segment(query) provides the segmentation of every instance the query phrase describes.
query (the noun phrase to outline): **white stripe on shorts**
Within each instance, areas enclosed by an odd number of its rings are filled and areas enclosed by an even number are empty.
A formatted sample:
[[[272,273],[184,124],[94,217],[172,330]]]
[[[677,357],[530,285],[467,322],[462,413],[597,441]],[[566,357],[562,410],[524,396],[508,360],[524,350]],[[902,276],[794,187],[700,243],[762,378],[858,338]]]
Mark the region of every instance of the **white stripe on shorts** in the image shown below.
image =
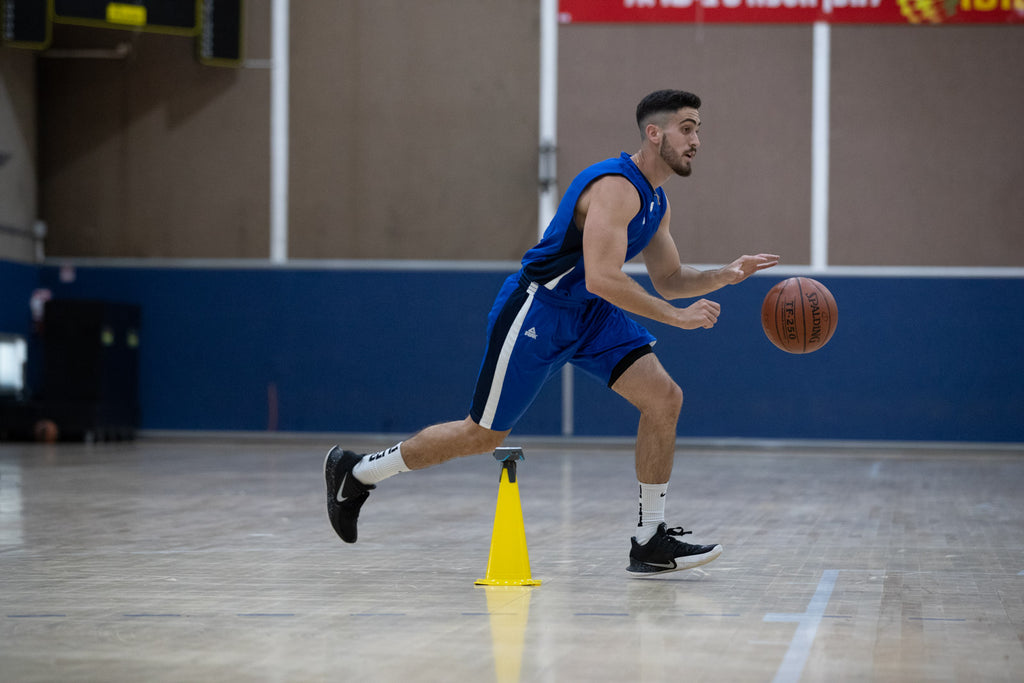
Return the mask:
[[[525,318],[533,302],[538,286],[536,282],[531,282],[527,290],[528,295],[517,315],[505,338],[495,369],[486,403],[479,423],[483,428],[491,429],[503,387],[503,382],[508,368],[508,364]]]
[[[575,265],[555,278],[545,284],[545,288],[550,290],[554,290],[560,280],[574,270]]]

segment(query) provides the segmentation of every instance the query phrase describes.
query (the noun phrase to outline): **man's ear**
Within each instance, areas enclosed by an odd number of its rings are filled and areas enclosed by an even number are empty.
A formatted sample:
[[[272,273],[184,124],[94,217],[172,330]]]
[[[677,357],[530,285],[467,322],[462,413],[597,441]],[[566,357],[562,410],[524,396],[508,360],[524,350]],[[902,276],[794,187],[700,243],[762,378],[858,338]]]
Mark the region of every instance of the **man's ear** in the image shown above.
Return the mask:
[[[660,139],[662,132],[659,126],[654,123],[648,123],[645,129],[645,133],[648,139],[650,139],[653,143],[658,144],[660,143]]]

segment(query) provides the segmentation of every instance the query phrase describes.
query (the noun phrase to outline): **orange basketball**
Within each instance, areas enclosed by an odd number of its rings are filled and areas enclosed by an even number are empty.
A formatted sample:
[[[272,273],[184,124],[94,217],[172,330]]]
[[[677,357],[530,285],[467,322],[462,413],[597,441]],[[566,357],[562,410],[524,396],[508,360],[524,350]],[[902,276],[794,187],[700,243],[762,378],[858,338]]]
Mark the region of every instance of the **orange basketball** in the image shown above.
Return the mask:
[[[762,326],[767,337],[777,347],[789,353],[798,354],[810,353],[823,347],[832,337],[836,329],[838,312],[836,302],[832,294],[822,283],[810,278],[793,277],[778,283],[769,290],[762,304]]]
[[[46,419],[41,419],[36,422],[34,426],[34,434],[36,441],[47,443],[56,443],[59,437],[59,431],[57,426],[52,420]]]

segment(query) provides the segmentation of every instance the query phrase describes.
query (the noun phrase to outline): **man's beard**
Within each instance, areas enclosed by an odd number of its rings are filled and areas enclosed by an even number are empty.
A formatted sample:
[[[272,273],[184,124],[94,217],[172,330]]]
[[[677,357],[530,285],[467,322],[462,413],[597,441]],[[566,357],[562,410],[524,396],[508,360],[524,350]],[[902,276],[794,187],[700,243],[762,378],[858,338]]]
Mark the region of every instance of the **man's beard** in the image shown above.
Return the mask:
[[[669,148],[665,143],[664,138],[659,148],[659,155],[672,170],[678,175],[684,177],[689,176],[692,172],[692,167],[689,159]]]

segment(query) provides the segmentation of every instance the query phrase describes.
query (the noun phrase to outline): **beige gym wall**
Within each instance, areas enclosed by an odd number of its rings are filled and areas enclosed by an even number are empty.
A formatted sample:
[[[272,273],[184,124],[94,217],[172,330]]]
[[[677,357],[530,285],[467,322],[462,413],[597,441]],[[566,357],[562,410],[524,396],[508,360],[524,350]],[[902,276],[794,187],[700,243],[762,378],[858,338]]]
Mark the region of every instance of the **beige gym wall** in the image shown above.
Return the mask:
[[[517,259],[536,237],[539,38],[539,4],[534,0],[451,0],[435,3],[318,1],[291,3],[289,255],[295,258]],[[267,258],[269,254],[270,112],[270,0],[247,2],[247,68],[225,69],[198,65],[190,38],[61,26],[57,38],[82,49],[133,42],[133,54],[124,60],[38,58],[39,211],[50,227],[49,253],[63,256]],[[829,263],[839,265],[1019,266],[1024,260],[1024,138],[1018,127],[1024,104],[1024,28],[1017,26],[841,26],[832,28]],[[559,30],[559,189],[585,164],[638,146],[632,108],[644,93],[663,86],[691,89],[704,98],[702,144],[693,177],[668,181],[674,227],[685,261],[716,264],[745,251],[776,251],[790,264],[809,263],[812,28],[808,25],[673,25],[568,25]]]

